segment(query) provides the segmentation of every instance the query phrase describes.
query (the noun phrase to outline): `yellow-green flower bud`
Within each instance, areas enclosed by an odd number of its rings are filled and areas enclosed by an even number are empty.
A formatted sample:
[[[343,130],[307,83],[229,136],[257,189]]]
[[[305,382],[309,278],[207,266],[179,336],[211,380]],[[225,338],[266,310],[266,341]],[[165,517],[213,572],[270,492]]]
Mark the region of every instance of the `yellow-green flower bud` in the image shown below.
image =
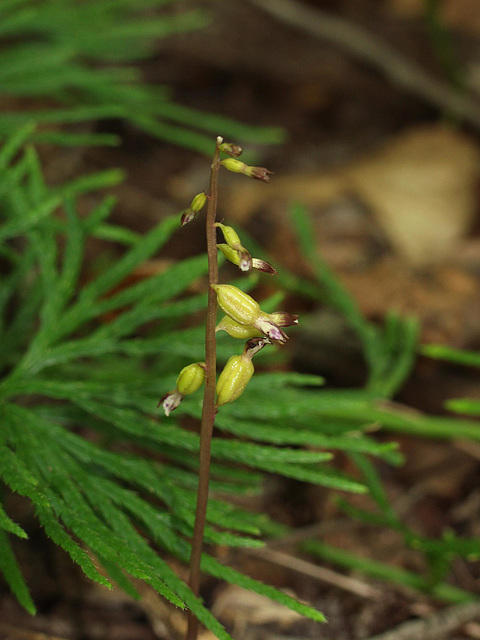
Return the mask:
[[[223,144],[219,144],[219,150],[229,155],[229,156],[236,157],[240,156],[242,152],[242,148],[238,145],[231,143],[221,143]]]
[[[190,205],[190,207],[183,212],[181,218],[181,226],[184,226],[190,222],[195,218],[197,213],[203,208],[207,200],[207,196],[205,192],[201,192],[195,196]]]
[[[226,244],[222,243],[217,245],[217,247],[228,260],[234,264],[238,266],[240,261],[237,251],[236,251]]]
[[[211,286],[216,291],[218,303],[225,313],[241,325],[254,325],[261,312],[259,303],[250,296],[233,285],[220,284]]]
[[[217,407],[234,401],[242,394],[246,386],[250,380],[254,372],[254,367],[250,357],[243,355],[231,357],[226,364],[218,379],[216,388],[217,394]]]
[[[201,192],[195,196],[191,203],[190,208],[193,212],[198,213],[204,206],[207,200],[207,196],[205,192]]]
[[[246,340],[255,337],[259,337],[263,335],[259,330],[252,326],[248,325],[241,325],[228,316],[224,316],[216,328],[216,331],[225,330],[231,337]]]
[[[245,173],[248,167],[245,163],[234,158],[228,158],[221,161],[220,164],[230,171],[236,173]]]
[[[205,363],[201,362],[188,365],[182,369],[177,379],[176,386],[178,392],[183,396],[191,394],[198,390],[203,383],[205,375]]]

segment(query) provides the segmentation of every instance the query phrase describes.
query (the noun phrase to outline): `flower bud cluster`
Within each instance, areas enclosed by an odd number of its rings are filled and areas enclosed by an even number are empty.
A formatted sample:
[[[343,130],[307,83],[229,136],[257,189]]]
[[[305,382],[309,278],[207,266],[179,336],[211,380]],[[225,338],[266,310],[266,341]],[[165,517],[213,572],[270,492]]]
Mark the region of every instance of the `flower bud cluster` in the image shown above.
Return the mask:
[[[253,356],[265,346],[273,343],[284,344],[288,338],[282,328],[298,324],[298,316],[285,312],[268,313],[262,310],[259,303],[249,295],[233,285],[223,284],[210,284],[216,295],[218,304],[226,314],[217,326],[216,331],[224,331],[233,338],[246,340],[242,354],[230,357],[218,378],[216,389],[217,398],[216,407],[232,402],[241,395],[254,373]],[[250,253],[243,245],[236,231],[230,226],[219,223],[214,224],[222,232],[225,242],[216,245],[227,259],[239,267],[241,271],[247,272],[253,268],[272,275],[278,274],[271,264],[258,258],[252,258]],[[206,365],[202,362],[188,365],[179,374],[175,390],[166,395],[160,402],[167,416],[181,403],[183,397],[198,390],[204,381]],[[219,161],[219,165],[234,173],[239,173],[268,183],[270,171],[262,167],[252,167],[237,159],[243,150],[237,145],[224,142],[222,138],[217,137],[217,158],[219,150],[231,157]],[[183,212],[181,219],[182,226],[191,221],[204,206],[209,196],[203,191],[193,199],[188,209]]]
[[[245,327],[250,331],[254,329],[267,337],[273,342],[284,344],[288,338],[281,327],[287,327],[298,323],[298,316],[285,312],[267,313],[261,309],[259,303],[250,296],[233,285],[211,285],[216,292],[218,304],[233,322],[225,322],[224,320],[217,326],[217,330],[222,329],[233,335],[240,332],[237,325]]]

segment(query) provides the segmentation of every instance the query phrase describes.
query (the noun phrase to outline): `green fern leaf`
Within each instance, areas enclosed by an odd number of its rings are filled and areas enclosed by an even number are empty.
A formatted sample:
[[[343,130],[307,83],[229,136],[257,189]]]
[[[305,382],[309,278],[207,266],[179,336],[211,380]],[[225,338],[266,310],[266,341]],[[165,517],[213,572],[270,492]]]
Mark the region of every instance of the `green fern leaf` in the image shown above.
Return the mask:
[[[19,537],[24,539],[28,538],[27,533],[15,522],[8,516],[4,509],[0,503],[0,528],[9,533],[11,533]]]
[[[22,606],[32,615],[36,615],[36,608],[32,600],[27,586],[25,582],[13,552],[6,532],[0,528],[0,571],[4,576],[10,588],[15,595]]]

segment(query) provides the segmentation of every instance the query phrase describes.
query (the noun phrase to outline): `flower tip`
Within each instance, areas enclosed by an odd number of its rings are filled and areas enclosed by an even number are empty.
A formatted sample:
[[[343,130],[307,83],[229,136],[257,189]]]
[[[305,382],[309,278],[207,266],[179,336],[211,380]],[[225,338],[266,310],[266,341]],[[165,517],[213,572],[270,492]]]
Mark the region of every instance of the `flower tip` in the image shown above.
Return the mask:
[[[288,339],[288,336],[278,327],[274,326],[267,332],[267,336],[272,340],[281,344],[285,344]]]
[[[227,154],[232,157],[239,157],[242,153],[243,150],[241,146],[231,143],[224,143],[219,145],[219,150]]]
[[[176,409],[180,404],[184,396],[176,390],[169,393],[164,396],[158,403],[157,408],[162,404],[166,416],[168,417],[172,411]]]
[[[288,337],[283,330],[279,327],[277,323],[271,319],[271,316],[266,315],[259,317],[255,325],[263,334],[273,341],[281,344],[285,344],[288,339]]]
[[[278,275],[278,273],[272,265],[266,261],[256,258],[252,258],[252,267],[257,270],[261,271],[270,275]]]
[[[269,314],[269,318],[277,325],[281,327],[286,327],[299,324],[298,315],[283,311],[278,312],[274,312]]]
[[[196,213],[190,209],[186,209],[188,210],[184,211],[181,217],[181,221],[180,222],[182,227],[183,227],[190,222],[196,217]]]
[[[263,167],[250,167],[250,171],[248,175],[254,179],[268,183],[270,181],[269,174],[274,173]]]

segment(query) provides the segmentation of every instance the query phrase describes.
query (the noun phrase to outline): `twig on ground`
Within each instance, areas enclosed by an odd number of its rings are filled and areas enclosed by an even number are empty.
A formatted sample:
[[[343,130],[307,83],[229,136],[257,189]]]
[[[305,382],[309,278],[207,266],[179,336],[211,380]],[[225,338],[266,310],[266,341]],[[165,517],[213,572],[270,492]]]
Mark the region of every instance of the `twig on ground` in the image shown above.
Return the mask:
[[[320,581],[325,582],[343,590],[347,591],[363,598],[376,600],[381,598],[382,594],[379,590],[364,582],[358,579],[343,575],[327,568],[318,566],[309,562],[281,552],[264,547],[259,549],[245,549],[244,552],[254,555],[273,564],[287,568]]]
[[[468,96],[460,93],[446,83],[433,78],[416,64],[394,49],[389,44],[358,26],[322,10],[310,8],[300,3],[289,0],[249,0],[252,4],[281,21],[334,44],[380,71],[388,80],[450,115],[464,120],[480,129],[480,106]]]
[[[54,635],[44,632],[21,628],[17,626],[1,623],[0,624],[0,638],[7,640],[66,640],[66,638]]]
[[[452,606],[442,610],[424,619],[405,622],[394,629],[387,632],[370,638],[369,640],[420,640],[441,640],[451,634],[454,630],[480,616],[480,602],[469,603]]]
[[[331,520],[319,522],[302,527],[293,529],[284,535],[280,537],[269,539],[266,543],[267,549],[276,549],[305,541],[306,540],[339,530],[351,529],[355,529],[360,526],[358,522],[344,517],[340,517]]]

